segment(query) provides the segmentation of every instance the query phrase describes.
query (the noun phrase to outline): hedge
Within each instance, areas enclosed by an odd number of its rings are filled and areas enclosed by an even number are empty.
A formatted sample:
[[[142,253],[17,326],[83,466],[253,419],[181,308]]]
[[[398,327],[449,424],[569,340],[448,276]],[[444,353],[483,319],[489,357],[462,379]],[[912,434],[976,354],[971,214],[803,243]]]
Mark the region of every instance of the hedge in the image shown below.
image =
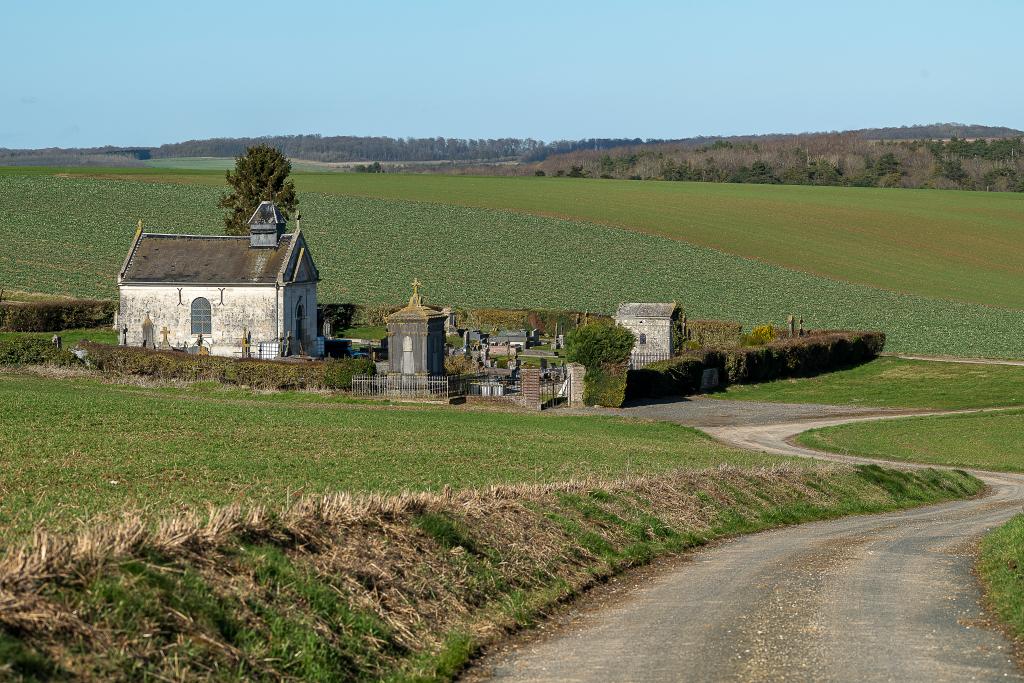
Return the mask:
[[[687,322],[687,340],[695,342],[700,348],[730,348],[740,346],[742,338],[742,325],[738,322],[715,320],[692,320]]]
[[[166,351],[83,342],[79,345],[87,351],[87,361],[102,371],[114,374],[145,376],[164,380],[215,381],[261,389],[347,389],[351,387],[352,374],[375,374],[375,364],[367,359],[347,359],[297,362],[265,360],[235,359],[223,357],[194,355],[180,352]]]
[[[0,302],[0,330],[19,332],[43,332],[79,328],[89,328],[112,325],[114,316],[118,306],[117,302],[80,299],[25,303],[19,302]]]
[[[732,384],[756,383],[791,377],[805,377],[856,365],[873,359],[884,349],[885,335],[880,332],[829,331],[804,337],[778,340],[762,346],[689,353],[639,369],[627,372],[625,398],[634,399],[689,395],[699,392],[704,369],[717,368],[721,382]]]
[[[41,364],[58,365],[73,365],[80,362],[69,350],[56,348],[49,340],[36,337],[28,337],[26,338],[0,340],[0,366],[7,365],[37,365]]]

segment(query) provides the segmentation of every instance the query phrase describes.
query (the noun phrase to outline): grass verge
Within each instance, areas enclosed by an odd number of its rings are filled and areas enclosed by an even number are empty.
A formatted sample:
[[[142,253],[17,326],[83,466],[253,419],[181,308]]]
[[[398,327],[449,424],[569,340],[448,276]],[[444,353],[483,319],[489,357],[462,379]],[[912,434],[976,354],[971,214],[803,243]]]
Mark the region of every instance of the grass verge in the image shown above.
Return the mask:
[[[1000,618],[1019,638],[1024,637],[1024,515],[1018,515],[989,533],[982,539],[977,567],[990,606]]]
[[[1024,441],[1020,436],[1024,431],[1024,408],[1005,411],[911,418],[853,423],[807,431],[798,437],[798,442],[812,448],[885,460],[909,461],[948,466],[1012,472],[1024,472]]]
[[[74,677],[87,680],[164,679],[447,680],[461,670],[480,647],[541,617],[548,608],[629,567],[727,535],[858,512],[874,512],[973,495],[983,485],[965,473],[948,471],[898,472],[876,467],[784,466],[746,470],[729,467],[622,480],[494,487],[448,494],[306,496],[285,508],[229,506],[198,514],[173,515],[154,526],[137,517],[87,527],[70,536],[41,533],[0,558],[0,648],[8,675],[30,679]]]
[[[810,378],[787,379],[760,384],[729,386],[726,391],[715,394],[717,399],[799,403],[813,403],[873,407],[959,409],[1024,405],[1024,367],[908,360],[891,357],[882,357],[867,364]]]

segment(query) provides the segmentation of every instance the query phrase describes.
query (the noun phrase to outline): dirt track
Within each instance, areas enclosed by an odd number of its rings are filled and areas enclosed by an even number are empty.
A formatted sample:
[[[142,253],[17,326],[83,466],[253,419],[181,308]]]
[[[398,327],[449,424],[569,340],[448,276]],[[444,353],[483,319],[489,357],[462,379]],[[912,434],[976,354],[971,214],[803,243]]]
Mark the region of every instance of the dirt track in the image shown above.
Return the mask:
[[[1020,511],[1024,497],[1024,476],[976,472],[992,489],[986,497],[889,514],[851,517],[746,536],[693,553],[605,608],[578,611],[572,621],[549,636],[488,659],[473,673],[511,681],[782,681],[911,681],[1024,680],[1014,661],[1012,643],[986,623],[977,582],[972,572],[974,543],[986,531]],[[759,451],[849,462],[869,462],[864,459],[821,453],[789,443],[794,435],[813,427],[897,416],[893,411],[857,411],[834,407],[792,406],[698,399],[630,408],[618,412],[642,418],[667,419],[700,427],[724,442]]]

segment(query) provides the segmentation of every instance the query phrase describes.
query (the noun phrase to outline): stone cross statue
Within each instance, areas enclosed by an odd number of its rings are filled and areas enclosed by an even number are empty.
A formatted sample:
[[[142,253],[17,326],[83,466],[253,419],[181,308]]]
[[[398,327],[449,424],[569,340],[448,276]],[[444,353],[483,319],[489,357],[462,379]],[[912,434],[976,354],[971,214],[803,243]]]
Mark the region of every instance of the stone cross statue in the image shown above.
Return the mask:
[[[170,330],[164,325],[161,330],[162,339],[161,346],[163,348],[170,348],[169,340],[169,336]]]
[[[127,345],[127,341],[128,327],[127,325],[123,325],[121,332],[121,345]]]

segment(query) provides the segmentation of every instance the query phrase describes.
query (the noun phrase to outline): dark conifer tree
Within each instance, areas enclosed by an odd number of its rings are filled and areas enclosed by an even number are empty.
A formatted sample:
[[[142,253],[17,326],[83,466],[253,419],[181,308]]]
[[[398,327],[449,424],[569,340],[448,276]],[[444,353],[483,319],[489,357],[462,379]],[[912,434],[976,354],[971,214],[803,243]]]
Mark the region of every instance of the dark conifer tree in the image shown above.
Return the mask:
[[[234,171],[226,171],[226,179],[234,191],[221,197],[220,206],[229,210],[224,217],[225,233],[229,235],[248,235],[248,220],[261,201],[272,200],[287,220],[295,212],[298,202],[293,181],[287,180],[291,170],[291,163],[282,153],[273,147],[264,144],[247,148],[245,155],[237,157]]]

